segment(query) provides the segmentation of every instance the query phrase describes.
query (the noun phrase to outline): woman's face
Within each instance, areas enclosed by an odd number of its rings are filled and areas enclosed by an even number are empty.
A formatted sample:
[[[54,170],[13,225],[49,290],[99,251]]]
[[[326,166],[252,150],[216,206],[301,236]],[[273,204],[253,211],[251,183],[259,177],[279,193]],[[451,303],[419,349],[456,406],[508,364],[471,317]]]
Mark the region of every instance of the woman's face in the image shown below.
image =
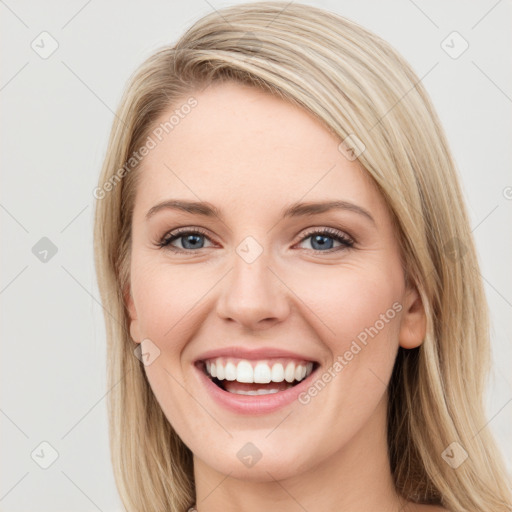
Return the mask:
[[[361,167],[338,149],[339,141],[305,111],[257,89],[233,83],[215,84],[194,95],[198,104],[182,117],[143,160],[133,215],[129,306],[132,338],[141,344],[146,374],[160,406],[179,436],[194,454],[196,463],[235,477],[264,480],[279,479],[310,469],[356,445],[382,439],[385,427],[386,389],[399,345],[410,348],[422,342],[425,320],[416,291],[405,286],[398,243],[383,199]],[[181,103],[170,108],[155,125],[166,122]],[[338,201],[335,208],[319,206]],[[215,381],[206,372],[219,376]]]

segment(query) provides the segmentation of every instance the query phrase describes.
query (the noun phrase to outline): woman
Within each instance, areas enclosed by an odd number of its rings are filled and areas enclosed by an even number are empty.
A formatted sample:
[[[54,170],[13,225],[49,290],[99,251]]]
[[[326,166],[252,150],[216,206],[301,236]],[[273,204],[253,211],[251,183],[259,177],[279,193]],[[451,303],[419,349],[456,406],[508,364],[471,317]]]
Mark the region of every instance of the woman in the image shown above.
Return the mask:
[[[382,39],[344,18],[306,5],[264,2],[229,7],[198,20],[173,47],[166,47],[147,60],[130,81],[117,113],[96,195],[95,249],[98,280],[106,313],[110,385],[109,403],[112,458],[120,495],[128,511],[305,510],[454,511],[511,510],[510,490],[483,413],[482,390],[488,366],[489,339],[486,306],[473,242],[455,168],[441,127],[425,90],[407,63]]]

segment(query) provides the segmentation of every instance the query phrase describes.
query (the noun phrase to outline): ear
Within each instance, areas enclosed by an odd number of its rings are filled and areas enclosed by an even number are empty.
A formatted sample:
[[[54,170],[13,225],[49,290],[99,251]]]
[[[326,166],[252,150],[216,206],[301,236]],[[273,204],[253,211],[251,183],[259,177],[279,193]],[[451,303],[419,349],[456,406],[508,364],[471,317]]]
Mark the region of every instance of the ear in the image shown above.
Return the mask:
[[[426,335],[426,316],[421,297],[415,285],[411,283],[408,286],[406,291],[399,335],[399,342],[400,346],[406,349],[410,349],[415,348],[421,345]]]
[[[133,341],[140,344],[141,340],[139,325],[135,305],[131,294],[131,290],[128,284],[123,291],[123,295],[125,302],[129,315],[130,331],[130,335]]]

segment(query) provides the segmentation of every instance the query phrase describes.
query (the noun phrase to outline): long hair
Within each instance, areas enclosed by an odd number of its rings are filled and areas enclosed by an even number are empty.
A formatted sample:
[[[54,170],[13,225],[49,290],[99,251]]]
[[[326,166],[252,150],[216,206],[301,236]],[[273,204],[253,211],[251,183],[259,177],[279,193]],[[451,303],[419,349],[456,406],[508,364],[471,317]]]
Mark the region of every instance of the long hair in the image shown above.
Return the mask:
[[[108,400],[111,458],[119,493],[128,512],[185,511],[195,500],[192,455],[166,419],[151,390],[141,361],[133,354],[136,346],[129,334],[129,319],[125,300],[130,281],[131,221],[139,169],[138,150],[145,145],[157,119],[171,108],[185,104],[194,92],[215,81],[232,80],[259,88],[299,106],[315,116],[354,153],[385,199],[397,228],[407,278],[418,288],[427,317],[427,332],[422,344],[413,350],[399,349],[390,383],[387,432],[391,469],[397,492],[406,499],[421,503],[441,504],[455,512],[473,510],[506,511],[512,506],[511,493],[502,461],[487,427],[482,397],[490,362],[488,313],[479,266],[456,170],[441,124],[420,79],[390,45],[371,32],[342,17],[311,6],[278,2],[257,2],[225,8],[201,18],[173,45],[162,48],[145,61],[130,79],[116,113],[98,186],[95,219],[95,260],[99,287],[105,311],[109,391]]]

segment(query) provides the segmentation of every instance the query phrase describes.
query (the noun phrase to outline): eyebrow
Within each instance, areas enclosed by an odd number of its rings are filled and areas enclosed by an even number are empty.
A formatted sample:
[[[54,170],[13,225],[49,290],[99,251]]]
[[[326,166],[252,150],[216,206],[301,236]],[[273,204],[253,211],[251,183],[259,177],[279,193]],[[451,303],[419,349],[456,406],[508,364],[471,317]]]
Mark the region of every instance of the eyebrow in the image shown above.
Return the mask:
[[[281,213],[284,218],[290,218],[304,216],[310,216],[334,210],[345,210],[360,214],[375,224],[375,220],[367,210],[356,204],[342,200],[334,200],[336,201],[315,202],[295,203],[284,208]],[[159,211],[169,209],[182,211],[193,214],[209,217],[215,217],[222,218],[222,214],[220,210],[210,203],[206,202],[199,202],[184,200],[166,200],[154,206],[147,212],[146,217],[147,220]]]

